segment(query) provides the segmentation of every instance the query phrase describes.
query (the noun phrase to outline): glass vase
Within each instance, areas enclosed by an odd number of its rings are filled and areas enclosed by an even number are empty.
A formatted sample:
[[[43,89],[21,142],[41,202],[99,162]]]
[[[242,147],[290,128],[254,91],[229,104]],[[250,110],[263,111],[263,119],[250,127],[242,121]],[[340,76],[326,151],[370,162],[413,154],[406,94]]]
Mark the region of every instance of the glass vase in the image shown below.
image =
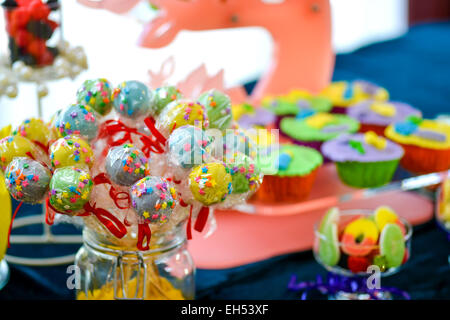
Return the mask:
[[[185,223],[181,223],[177,227],[162,235],[152,235],[152,240],[149,251],[139,251],[136,247],[136,235],[131,232],[125,238],[120,240],[89,226],[85,227],[83,233],[84,244],[77,253],[75,263],[79,277],[76,296],[77,300],[123,300],[127,299],[140,300],[174,300],[195,299],[195,268],[191,256],[186,247]]]

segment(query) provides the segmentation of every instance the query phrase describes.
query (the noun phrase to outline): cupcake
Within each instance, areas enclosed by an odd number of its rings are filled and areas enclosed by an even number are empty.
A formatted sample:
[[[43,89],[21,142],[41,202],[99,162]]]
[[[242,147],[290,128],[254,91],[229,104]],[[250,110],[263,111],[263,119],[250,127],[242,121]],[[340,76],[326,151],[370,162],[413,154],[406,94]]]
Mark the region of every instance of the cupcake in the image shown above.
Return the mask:
[[[348,116],[344,115],[325,113],[317,113],[310,111],[303,111],[298,114],[296,118],[286,118],[281,121],[280,125],[281,133],[294,140],[294,143],[314,148],[319,151],[322,143],[335,138],[344,133],[356,133],[359,128],[359,122]]]
[[[322,152],[324,156],[335,162],[338,174],[342,182],[352,187],[367,188],[378,187],[390,182],[404,153],[403,149],[397,144],[377,135],[373,132],[369,132],[364,134],[342,135],[335,139],[324,143],[322,147]]]
[[[262,106],[268,109],[275,114],[277,118],[276,122],[276,126],[279,127],[281,119],[287,116],[296,116],[301,110],[308,109],[314,110],[316,112],[329,112],[332,108],[331,100],[322,96],[315,96],[304,90],[292,90],[289,94],[276,97],[271,97],[269,96],[263,99]]]
[[[386,137],[400,144],[406,152],[400,164],[407,170],[416,174],[425,174],[440,171],[444,171],[450,169],[450,126],[444,123],[431,120],[426,120],[413,116],[407,118],[405,121],[397,122],[388,126],[385,132]]]
[[[321,95],[330,99],[333,106],[332,113],[339,113],[343,114],[347,113],[347,108],[359,102],[370,99],[377,101],[387,101],[389,98],[389,94],[387,90],[367,81],[359,80],[349,82],[345,81],[332,82],[329,86],[322,90]]]
[[[392,123],[404,120],[410,116],[422,117],[421,111],[405,103],[389,101],[383,102],[381,101],[367,100],[354,105],[348,109],[348,115],[354,118],[360,122],[360,132],[364,132],[373,131],[379,135],[384,136],[384,132],[387,126]]]
[[[262,202],[269,203],[276,203],[297,202],[306,199],[309,195],[316,177],[317,169],[323,164],[323,158],[319,152],[311,148],[287,144],[281,146],[278,152],[273,152],[270,157],[264,158],[258,158],[258,165],[264,173],[264,178],[262,183],[254,198]]]

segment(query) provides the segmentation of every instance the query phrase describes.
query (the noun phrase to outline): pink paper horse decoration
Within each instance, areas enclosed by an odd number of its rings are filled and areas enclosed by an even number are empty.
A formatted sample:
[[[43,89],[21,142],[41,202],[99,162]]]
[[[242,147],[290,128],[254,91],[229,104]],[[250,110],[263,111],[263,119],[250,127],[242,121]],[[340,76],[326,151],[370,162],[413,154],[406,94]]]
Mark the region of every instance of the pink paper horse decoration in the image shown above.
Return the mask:
[[[260,80],[252,94],[252,100],[258,100],[266,94],[284,94],[295,88],[304,88],[316,92],[326,86],[331,78],[334,62],[331,40],[331,17],[329,0],[286,0],[269,3],[269,0],[151,0],[150,2],[160,8],[162,12],[145,26],[144,30],[139,39],[139,44],[144,47],[153,48],[163,47],[171,43],[180,30],[190,30],[194,31],[216,29],[258,26],[266,28],[272,35],[275,45],[271,66]],[[119,7],[123,10],[124,2],[128,2],[128,6],[137,1],[102,0],[103,8],[117,12]],[[82,3],[89,3],[93,0],[77,0]]]

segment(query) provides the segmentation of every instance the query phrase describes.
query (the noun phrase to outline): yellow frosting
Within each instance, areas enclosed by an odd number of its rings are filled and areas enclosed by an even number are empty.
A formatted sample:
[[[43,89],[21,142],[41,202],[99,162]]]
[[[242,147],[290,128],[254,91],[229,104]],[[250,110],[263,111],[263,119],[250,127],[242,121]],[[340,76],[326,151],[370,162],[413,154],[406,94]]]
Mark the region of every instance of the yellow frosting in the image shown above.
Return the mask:
[[[199,127],[203,129],[208,129],[209,125],[206,114],[205,108],[201,105],[197,103],[184,103],[184,102],[172,106],[168,109],[166,114],[167,116],[164,121],[166,126],[171,132],[177,128],[186,125],[191,125]]]
[[[442,142],[427,139],[414,135],[410,135],[408,136],[397,133],[395,129],[394,124],[392,124],[386,128],[385,133],[386,137],[396,142],[409,145],[413,145],[425,148],[436,149],[446,149],[450,148],[450,125],[435,121],[431,120],[423,120],[419,127],[419,128],[437,132],[446,135],[446,140]]]
[[[384,138],[379,136],[375,133],[373,131],[369,131],[364,135],[364,139],[366,143],[373,146],[378,149],[382,150],[386,148],[387,142],[388,141]]]
[[[94,155],[92,150],[90,146],[86,141],[79,137],[73,136],[67,136],[64,138],[60,138],[54,143],[50,146],[50,156],[53,168],[60,168],[68,166],[74,166],[78,168],[87,167],[91,168],[94,163]]]
[[[51,131],[41,119],[32,118],[21,123],[19,127],[16,129],[15,134],[17,134],[27,138],[32,141],[36,141],[40,143],[45,146],[48,144],[51,139]]]
[[[319,129],[321,129],[326,126],[333,123],[336,119],[335,118],[332,114],[326,113],[317,113],[307,118],[306,121],[307,125],[314,128]]]
[[[207,206],[223,201],[228,194],[231,193],[231,185],[232,179],[225,166],[220,163],[208,163],[210,164],[200,165],[193,169],[189,176],[189,184],[191,192],[196,200]]]
[[[374,112],[382,116],[387,117],[394,117],[396,114],[396,110],[395,106],[389,103],[385,102],[381,102],[375,101],[375,102],[371,104],[370,109]]]
[[[321,95],[322,95],[330,99],[335,106],[347,107],[356,103],[360,102],[364,100],[371,99],[378,101],[385,101],[389,99],[389,94],[386,89],[380,87],[375,94],[371,95],[363,91],[361,87],[358,83],[353,84],[353,96],[349,99],[344,98],[344,93],[346,89],[348,84],[352,82],[340,81],[337,82],[332,82],[329,86],[322,90]]]
[[[3,138],[0,142],[0,161],[1,169],[5,170],[7,165],[16,157],[28,157],[27,153],[31,153],[32,157],[36,157],[36,153],[35,150],[36,146],[28,139],[21,136],[10,136]]]

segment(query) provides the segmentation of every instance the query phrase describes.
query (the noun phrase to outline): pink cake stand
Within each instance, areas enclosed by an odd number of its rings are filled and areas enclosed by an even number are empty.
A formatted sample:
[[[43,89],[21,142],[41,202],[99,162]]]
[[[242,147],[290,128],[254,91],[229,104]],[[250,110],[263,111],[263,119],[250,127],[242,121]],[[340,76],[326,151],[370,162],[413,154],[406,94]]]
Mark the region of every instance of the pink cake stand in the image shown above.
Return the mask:
[[[342,209],[374,209],[382,204],[390,206],[413,225],[421,224],[433,218],[434,205],[432,200],[413,192],[397,191],[384,192],[366,199],[363,198],[363,194],[356,189],[345,186],[340,182],[333,164],[328,164],[319,169],[316,182],[308,201],[293,204],[265,205],[261,203],[254,203],[249,208],[249,213],[234,211],[216,211],[217,229],[211,236],[205,239],[198,234],[194,234],[194,239],[189,242],[189,249],[193,256],[197,267],[207,269],[220,269],[234,267],[259,261],[283,254],[311,250],[313,243],[313,226],[321,218],[328,208],[336,206]],[[351,201],[341,202],[346,199],[338,196],[354,193]]]

